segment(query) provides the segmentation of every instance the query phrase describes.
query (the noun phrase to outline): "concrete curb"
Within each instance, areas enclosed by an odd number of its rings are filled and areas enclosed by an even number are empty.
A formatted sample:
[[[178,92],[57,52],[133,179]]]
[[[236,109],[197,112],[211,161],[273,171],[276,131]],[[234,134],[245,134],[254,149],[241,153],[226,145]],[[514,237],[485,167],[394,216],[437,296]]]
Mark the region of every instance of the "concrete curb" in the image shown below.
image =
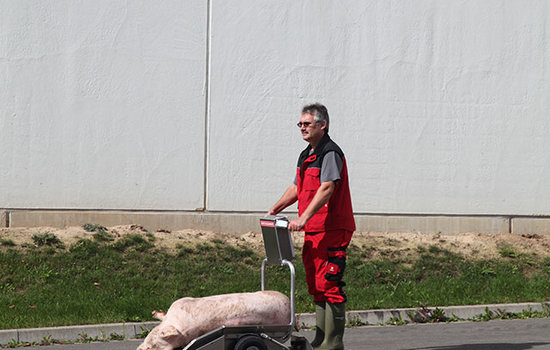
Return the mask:
[[[38,343],[47,338],[60,341],[97,340],[107,340],[117,337],[128,339],[138,338],[146,330],[150,330],[160,323],[158,322],[144,322],[140,323],[129,323],[107,324],[77,326],[0,330],[0,346],[11,342],[24,343]],[[447,317],[455,317],[459,319],[470,319],[486,314],[487,310],[495,316],[506,312],[513,313],[520,313],[524,311],[544,311],[550,307],[550,302],[543,303],[526,303],[482,305],[439,307]],[[414,322],[410,317],[418,313],[421,308],[402,308],[398,309],[388,309],[357,311],[347,311],[347,319],[349,323],[360,325],[383,325],[394,320],[400,320]],[[301,328],[311,328],[315,326],[315,314],[311,313],[297,314],[297,325]],[[433,312],[435,307],[427,308]]]
[[[145,330],[150,330],[160,322],[143,322],[141,323],[126,323],[108,324],[86,325],[59,327],[33,328],[9,330],[0,330],[0,346],[5,345],[11,342],[24,343],[39,343],[45,339],[49,339],[62,341],[95,340],[101,341],[116,338],[132,339],[138,337]]]
[[[520,313],[524,311],[543,311],[550,308],[550,301],[543,303],[525,303],[503,304],[476,305],[464,306],[437,307],[442,310],[447,317],[463,320],[472,319],[486,314],[488,309],[492,316],[507,313]],[[395,320],[400,320],[408,322],[418,322],[410,317],[421,314],[421,308],[398,308],[394,309],[386,309],[359,311],[347,311],[347,323],[368,326],[384,325]],[[300,328],[312,328],[315,324],[315,314],[311,313],[297,314],[297,323]],[[427,310],[433,311],[436,307],[428,307]]]
[[[456,318],[462,320],[472,319],[486,314],[487,310],[493,316],[497,316],[506,313],[520,313],[524,311],[537,311],[541,312],[550,307],[550,302],[543,303],[526,303],[504,304],[475,305],[465,306],[437,307],[443,311],[445,316],[451,318]],[[421,308],[403,308],[401,309],[390,309],[362,311],[350,311],[347,316],[350,323],[359,323],[365,325],[383,325],[394,320],[401,320],[409,322],[419,322],[412,319],[420,314]],[[428,307],[427,310],[433,311],[436,307]]]

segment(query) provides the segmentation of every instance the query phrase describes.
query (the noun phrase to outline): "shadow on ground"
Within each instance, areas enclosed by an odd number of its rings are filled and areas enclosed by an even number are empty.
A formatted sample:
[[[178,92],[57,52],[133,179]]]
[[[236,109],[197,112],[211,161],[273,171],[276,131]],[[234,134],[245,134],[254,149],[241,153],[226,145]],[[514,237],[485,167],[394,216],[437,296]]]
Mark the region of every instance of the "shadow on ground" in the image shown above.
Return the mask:
[[[549,345],[548,349],[550,349],[550,342],[534,342],[532,343],[495,343],[475,344],[453,345],[430,347],[424,347],[420,348],[408,349],[406,350],[525,350],[532,349],[540,346]]]

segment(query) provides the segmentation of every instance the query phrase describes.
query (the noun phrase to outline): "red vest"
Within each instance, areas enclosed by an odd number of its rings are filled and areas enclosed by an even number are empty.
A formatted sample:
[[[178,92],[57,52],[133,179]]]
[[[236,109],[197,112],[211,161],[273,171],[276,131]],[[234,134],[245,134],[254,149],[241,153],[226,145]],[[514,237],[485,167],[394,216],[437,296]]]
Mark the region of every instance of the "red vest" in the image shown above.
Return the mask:
[[[312,155],[308,155],[312,146],[308,146],[301,154],[298,161],[297,173],[298,206],[299,216],[303,213],[312,200],[317,191],[320,186],[320,174],[323,157],[329,152],[337,152],[341,157],[343,161],[343,165],[340,175],[340,179],[336,184],[334,191],[326,204],[315,213],[305,225],[304,231],[309,232],[318,232],[334,230],[342,230],[355,231],[356,226],[354,220],[350,193],[346,160],[343,153],[339,147],[325,134]]]

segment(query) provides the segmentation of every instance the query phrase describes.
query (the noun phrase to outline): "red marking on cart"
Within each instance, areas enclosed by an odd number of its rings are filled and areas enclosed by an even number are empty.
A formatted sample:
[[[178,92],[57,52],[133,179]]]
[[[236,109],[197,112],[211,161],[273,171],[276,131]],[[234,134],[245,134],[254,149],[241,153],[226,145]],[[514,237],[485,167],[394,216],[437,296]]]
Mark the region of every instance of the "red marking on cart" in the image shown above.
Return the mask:
[[[260,220],[260,225],[263,227],[268,227],[273,228],[275,227],[275,223],[274,221]]]

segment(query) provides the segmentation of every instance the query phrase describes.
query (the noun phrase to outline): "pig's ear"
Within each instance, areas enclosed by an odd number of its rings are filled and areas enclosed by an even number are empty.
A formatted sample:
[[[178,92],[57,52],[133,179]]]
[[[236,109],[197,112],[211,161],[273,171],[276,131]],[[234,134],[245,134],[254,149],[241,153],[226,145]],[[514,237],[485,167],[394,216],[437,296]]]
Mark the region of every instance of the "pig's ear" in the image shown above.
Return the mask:
[[[164,313],[161,309],[160,311],[155,310],[153,311],[152,312],[153,318],[155,318],[161,321],[165,318],[165,311]]]
[[[159,337],[163,339],[164,340],[168,341],[171,339],[180,335],[180,333],[173,325],[169,325],[159,330]]]

